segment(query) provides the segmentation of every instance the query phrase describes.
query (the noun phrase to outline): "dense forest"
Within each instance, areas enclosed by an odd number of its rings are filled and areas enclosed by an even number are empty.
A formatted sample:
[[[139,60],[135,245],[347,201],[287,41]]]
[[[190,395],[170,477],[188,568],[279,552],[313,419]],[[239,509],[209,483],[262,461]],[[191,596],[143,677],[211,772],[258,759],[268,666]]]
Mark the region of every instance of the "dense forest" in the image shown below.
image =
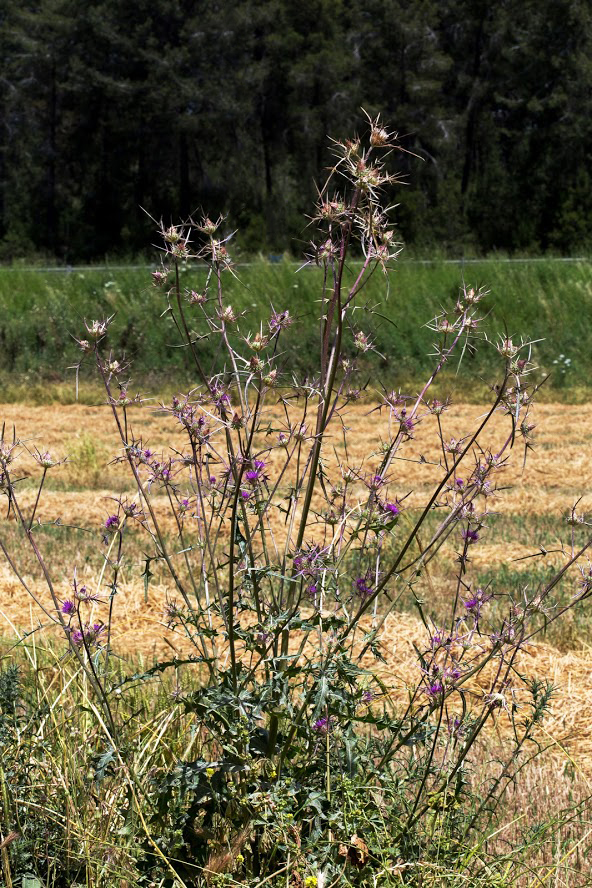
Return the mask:
[[[494,250],[572,254],[588,250],[592,241],[592,4],[585,0],[295,0],[2,0],[0,15],[0,259],[39,256],[70,262],[136,254],[147,247],[153,225],[142,208],[156,218],[184,218],[203,207],[211,214],[225,213],[243,251],[298,249],[307,236],[303,218],[314,200],[316,184],[332,160],[328,135],[338,139],[364,127],[362,107],[398,132],[406,152],[396,159],[405,184],[393,194],[402,240],[418,248],[480,253]]]

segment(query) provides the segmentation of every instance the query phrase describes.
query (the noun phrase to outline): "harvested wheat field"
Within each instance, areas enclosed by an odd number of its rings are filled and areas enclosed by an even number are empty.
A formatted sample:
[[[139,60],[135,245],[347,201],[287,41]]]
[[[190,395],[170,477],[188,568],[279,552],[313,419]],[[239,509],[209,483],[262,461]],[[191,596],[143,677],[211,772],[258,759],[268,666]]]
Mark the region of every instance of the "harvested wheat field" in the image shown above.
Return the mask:
[[[91,554],[101,550],[101,526],[113,509],[113,499],[134,491],[122,464],[110,462],[123,453],[108,406],[29,407],[10,405],[0,407],[0,417],[23,444],[19,501],[24,514],[30,514],[38,491],[33,479],[41,474],[29,451],[50,451],[53,457],[69,456],[69,462],[53,470],[36,510],[36,519],[42,526],[55,521],[64,526],[39,544],[52,547],[49,561],[58,565],[54,579],[57,595],[67,598],[74,569],[83,583],[96,583],[102,557]],[[535,408],[535,444],[523,469],[524,450],[517,449],[511,466],[503,474],[503,488],[493,500],[493,514],[483,538],[471,553],[471,572],[499,574],[502,582],[513,582],[522,575],[531,584],[560,563],[571,536],[565,518],[579,498],[578,514],[592,507],[592,407],[545,404]],[[588,614],[568,617],[569,633],[530,643],[518,664],[523,673],[551,679],[559,687],[543,732],[561,760],[569,760],[592,780],[592,653]],[[141,654],[146,661],[173,648],[182,651],[183,641],[164,624],[164,607],[174,592],[163,576],[156,576],[146,593],[141,577],[142,545],[125,566],[114,612],[112,645],[118,654]],[[341,417],[349,430],[346,453],[338,422],[334,440],[326,443],[324,455],[328,475],[337,471],[337,462],[349,464],[361,473],[374,470],[381,455],[369,449],[369,440],[376,448],[387,432],[388,416],[370,405],[355,405]],[[433,427],[422,423],[390,473],[389,486],[411,511],[425,503],[438,471],[439,453]],[[387,664],[380,667],[381,676],[393,696],[405,698],[408,686],[416,682],[417,658],[412,644],[424,644],[425,629],[418,618],[403,610],[389,615],[384,624],[382,642]],[[6,561],[0,566],[0,616],[6,636],[29,631],[48,621],[39,606],[30,600]],[[171,444],[180,450],[184,444],[175,421],[159,410],[145,407],[128,411],[135,438],[157,453]],[[51,602],[36,563],[25,550],[13,519],[0,521],[0,533],[31,591],[49,611]],[[442,416],[444,437],[460,439],[474,430],[485,408],[458,405]],[[508,436],[508,417],[496,416],[480,441],[482,447],[496,453]],[[447,570],[427,574],[426,595],[446,595]],[[166,498],[156,492],[153,498],[157,511],[166,512]],[[274,450],[267,458],[270,477],[279,458]],[[501,711],[494,729],[504,732],[507,718]],[[58,534],[73,527],[66,542]],[[281,537],[283,525],[278,521],[274,531]],[[453,571],[453,553],[447,562]]]

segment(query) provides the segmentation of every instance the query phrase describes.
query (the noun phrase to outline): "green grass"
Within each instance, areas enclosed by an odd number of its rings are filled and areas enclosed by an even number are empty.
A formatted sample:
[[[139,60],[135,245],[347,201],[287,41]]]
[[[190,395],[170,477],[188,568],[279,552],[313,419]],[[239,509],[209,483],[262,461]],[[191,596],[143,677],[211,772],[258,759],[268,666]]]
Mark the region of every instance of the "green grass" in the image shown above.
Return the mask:
[[[543,371],[552,373],[546,396],[583,401],[592,371],[592,328],[581,321],[592,312],[592,266],[588,261],[528,260],[511,264],[502,260],[484,260],[464,266],[444,262],[420,263],[401,259],[387,280],[378,271],[357,299],[361,310],[354,316],[359,328],[373,338],[376,351],[358,358],[360,385],[414,386],[434,364],[430,354],[435,335],[424,325],[443,308],[452,309],[461,283],[486,286],[492,293],[481,305],[488,316],[485,327],[491,336],[503,331],[541,341],[534,348],[534,356]],[[0,273],[0,372],[5,400],[25,400],[31,403],[74,400],[74,372],[67,369],[80,358],[73,336],[84,336],[84,320],[116,314],[107,343],[119,357],[123,351],[132,362],[132,375],[139,385],[182,386],[194,381],[186,350],[172,347],[180,340],[171,318],[156,324],[167,303],[163,294],[151,286],[149,268],[75,270],[67,272],[1,268]],[[318,268],[305,268],[296,274],[297,265],[287,261],[272,263],[261,260],[237,270],[238,279],[227,274],[224,299],[245,314],[240,326],[242,335],[255,330],[268,318],[271,304],[277,309],[286,308],[299,320],[283,338],[279,363],[285,372],[309,373],[318,347],[316,323],[322,274]],[[483,346],[475,357],[465,356],[463,364],[448,371],[459,376],[455,387],[473,399],[483,397],[498,361],[494,348]],[[199,289],[204,284],[204,272],[200,268],[183,273],[183,286]],[[81,400],[94,402],[98,393],[83,370]],[[203,339],[200,346],[206,367],[214,357],[209,341]],[[200,333],[199,313],[195,309],[194,327]],[[354,356],[353,337],[344,346]]]

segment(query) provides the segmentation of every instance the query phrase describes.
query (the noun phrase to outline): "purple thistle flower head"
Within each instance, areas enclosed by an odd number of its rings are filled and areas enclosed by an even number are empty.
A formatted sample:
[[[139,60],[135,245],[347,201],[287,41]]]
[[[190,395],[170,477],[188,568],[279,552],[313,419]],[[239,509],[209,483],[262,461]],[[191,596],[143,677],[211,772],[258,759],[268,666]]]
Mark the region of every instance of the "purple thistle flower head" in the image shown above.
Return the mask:
[[[75,629],[71,632],[70,636],[72,643],[79,647],[82,643],[84,638],[82,631],[78,629]]]
[[[188,498],[185,498],[180,501],[180,510],[184,512],[188,509],[189,505],[190,502]]]
[[[455,716],[449,719],[448,726],[449,733],[454,736],[459,738],[463,737],[466,732],[466,727],[463,720],[460,716]]]
[[[303,548],[295,552],[293,558],[293,565],[299,576],[302,576],[314,582],[315,580],[326,566],[326,563],[323,557],[324,551],[317,545],[310,543]]]
[[[389,517],[394,518],[400,514],[401,510],[399,503],[395,502],[386,502],[383,506],[384,511]]]
[[[462,488],[464,485],[464,481],[462,478],[458,477],[456,478],[455,479],[455,486],[458,488]]]
[[[286,329],[291,325],[293,321],[288,310],[285,310],[280,312],[273,312],[268,323],[269,328],[271,335],[276,335],[281,331]]]
[[[468,529],[463,531],[461,535],[463,539],[467,541],[467,546],[475,542],[479,539],[479,534],[477,530],[473,529]]]
[[[62,603],[61,612],[66,615],[70,615],[74,613],[76,609],[75,604],[70,600],[66,600]]]
[[[358,594],[363,598],[365,598],[372,594],[373,590],[372,586],[369,582],[368,575],[363,577],[359,577],[355,580],[354,585]]]
[[[245,501],[249,499],[251,495],[251,491],[243,490],[240,491],[240,496],[243,501]]]
[[[443,677],[447,682],[452,683],[456,682],[460,678],[462,674],[460,669],[456,666],[452,666],[446,670]]]
[[[433,650],[443,645],[447,637],[446,632],[442,629],[437,629],[435,633],[432,636],[430,640],[432,650]]]
[[[427,695],[432,698],[436,697],[444,691],[444,685],[439,679],[435,679],[430,683],[426,689]]]
[[[101,623],[95,623],[91,625],[87,624],[82,630],[78,629],[71,630],[70,638],[75,645],[80,646],[83,644],[89,645],[98,644],[100,637],[106,630],[106,626]]]
[[[469,614],[470,613],[477,621],[479,619],[483,605],[487,603],[492,597],[492,593],[488,594],[485,590],[478,588],[475,593],[471,594],[469,598],[463,602],[464,606]]]
[[[259,483],[260,475],[258,470],[247,470],[244,475],[245,479],[248,483],[255,484]]]
[[[105,522],[104,525],[106,529],[113,529],[111,528],[118,529],[120,521],[118,515],[115,514],[108,517]]]
[[[362,697],[362,702],[367,703],[371,703],[374,699],[374,694],[371,690],[367,690],[363,692]]]
[[[320,718],[313,724],[312,729],[317,733],[321,735],[326,735],[330,732],[332,727],[330,718],[326,716]]]

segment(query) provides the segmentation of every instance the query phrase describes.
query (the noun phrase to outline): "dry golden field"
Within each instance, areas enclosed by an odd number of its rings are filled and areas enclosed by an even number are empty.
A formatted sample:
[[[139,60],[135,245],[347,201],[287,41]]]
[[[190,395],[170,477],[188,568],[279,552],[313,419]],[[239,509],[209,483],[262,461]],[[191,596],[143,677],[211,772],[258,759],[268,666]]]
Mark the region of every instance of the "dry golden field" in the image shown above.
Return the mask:
[[[0,417],[12,437],[12,428],[29,451],[35,448],[71,458],[67,464],[52,471],[35,517],[43,524],[53,522],[85,528],[92,533],[51,529],[53,533],[39,537],[41,547],[49,547],[48,561],[57,566],[55,578],[59,596],[68,597],[74,567],[83,582],[94,583],[100,564],[100,526],[113,510],[113,498],[133,489],[122,465],[108,465],[121,451],[109,408],[77,406],[31,407],[8,405],[0,407]],[[491,525],[472,554],[471,571],[495,571],[507,565],[515,572],[561,563],[561,552],[525,559],[542,545],[555,550],[570,539],[565,517],[580,496],[579,513],[592,506],[592,407],[546,404],[536,407],[535,446],[523,471],[523,451],[517,452],[502,481],[507,488],[494,500]],[[575,767],[585,781],[592,780],[592,652],[586,619],[569,616],[569,632],[529,645],[519,667],[526,673],[552,679],[559,689],[544,727],[545,739],[556,747],[556,767]],[[156,574],[145,600],[140,546],[137,559],[127,561],[115,610],[113,644],[118,654],[140,654],[147,660],[180,643],[165,629],[163,608],[171,589],[162,576]],[[380,457],[372,450],[386,433],[388,418],[368,405],[356,405],[343,417],[348,430],[347,456],[340,433],[325,449],[329,473],[336,458],[371,470]],[[392,613],[384,625],[383,644],[388,664],[380,669],[393,694],[404,695],[409,671],[418,669],[413,644],[426,634],[418,618],[410,612]],[[438,459],[436,435],[426,422],[403,455],[411,460],[398,462],[389,481],[409,508],[423,504],[435,474],[429,461]],[[0,561],[0,621],[6,638],[42,624],[44,615],[29,600],[7,563]],[[182,444],[177,427],[167,415],[146,407],[129,411],[133,430],[154,451]],[[48,598],[39,570],[18,535],[14,521],[6,521],[2,515],[0,531],[31,588],[46,603]],[[460,438],[473,430],[484,408],[458,405],[443,415],[444,436]],[[37,493],[33,481],[40,471],[24,448],[20,467],[27,476],[19,492],[20,503],[26,513],[31,511]],[[508,419],[497,416],[480,443],[494,451],[507,436]],[[448,577],[434,572],[428,576],[426,593],[440,594]],[[165,513],[165,497],[155,497],[155,505]],[[421,453],[428,462],[410,461]],[[504,730],[502,714],[497,728]]]

